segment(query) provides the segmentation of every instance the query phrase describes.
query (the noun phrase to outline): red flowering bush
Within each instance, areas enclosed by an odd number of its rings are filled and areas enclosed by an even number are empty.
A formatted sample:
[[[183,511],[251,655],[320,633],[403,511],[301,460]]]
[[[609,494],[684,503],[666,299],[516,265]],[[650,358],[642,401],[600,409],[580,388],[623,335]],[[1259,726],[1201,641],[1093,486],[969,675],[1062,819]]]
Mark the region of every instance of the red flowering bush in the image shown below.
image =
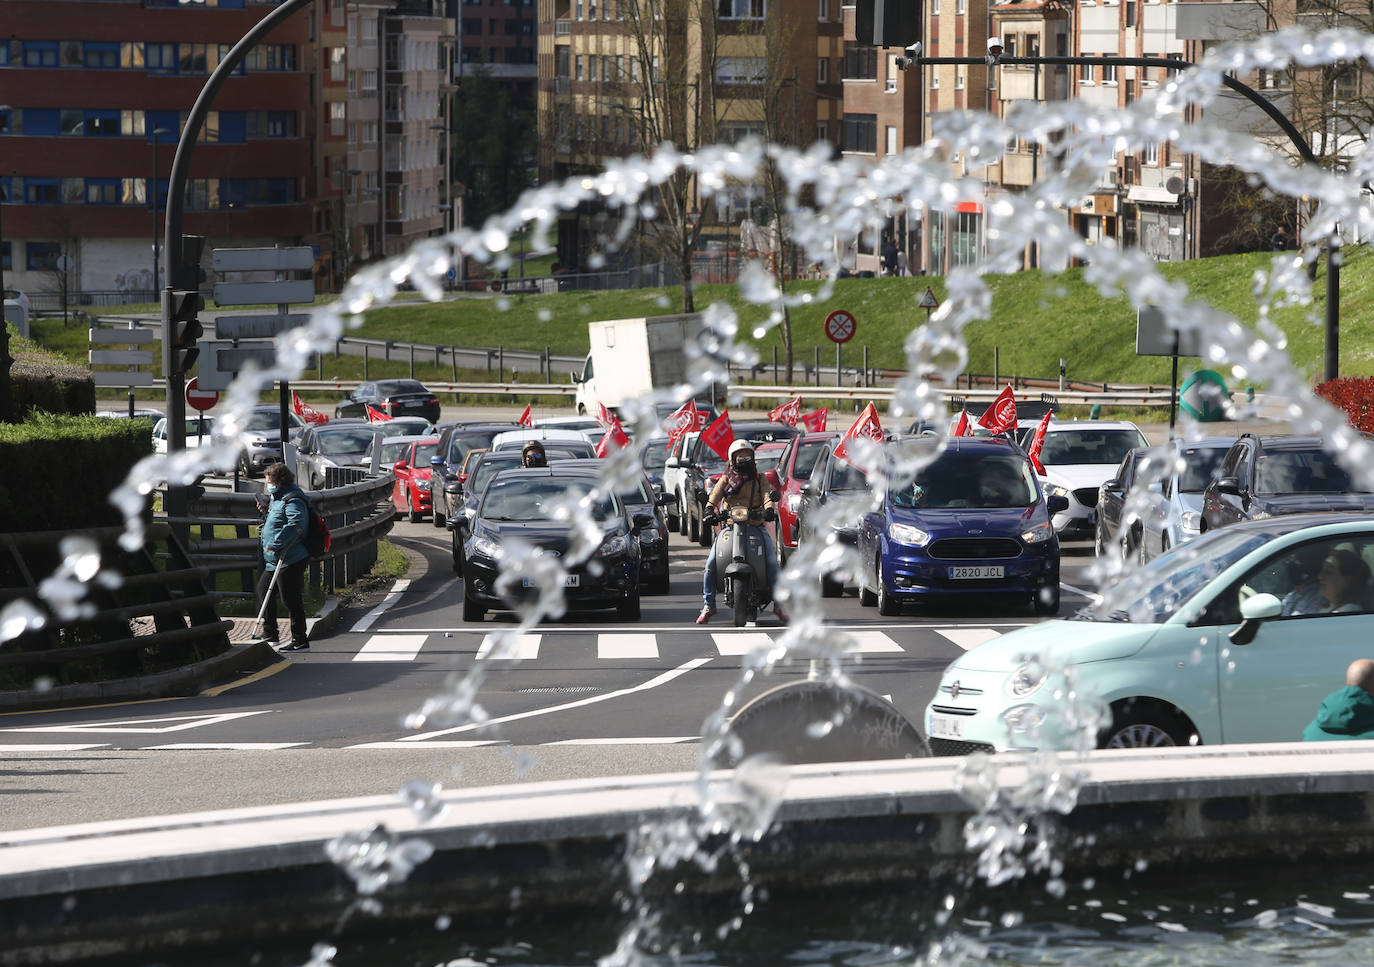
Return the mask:
[[[1344,412],[1351,425],[1359,431],[1374,433],[1374,378],[1341,377],[1319,384],[1315,390],[1316,395]]]

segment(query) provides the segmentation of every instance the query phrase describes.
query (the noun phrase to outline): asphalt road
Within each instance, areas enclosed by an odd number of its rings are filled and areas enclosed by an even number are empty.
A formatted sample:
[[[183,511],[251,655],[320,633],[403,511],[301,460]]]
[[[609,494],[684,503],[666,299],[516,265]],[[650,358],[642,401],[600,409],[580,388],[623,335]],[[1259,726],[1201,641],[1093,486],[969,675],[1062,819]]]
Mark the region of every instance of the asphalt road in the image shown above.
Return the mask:
[[[671,594],[644,597],[641,621],[622,625],[611,615],[569,616],[517,641],[511,659],[479,660],[495,633],[515,626],[511,615],[468,626],[461,619],[461,588],[450,569],[447,533],[426,523],[398,523],[392,538],[422,560],[405,583],[374,605],[345,611],[337,632],[280,668],[213,696],[0,716],[0,789],[0,829],[348,796],[394,793],[406,780],[420,778],[450,786],[695,769],[702,723],[739,679],[745,654],[781,634],[771,617],[737,631],[725,608],[710,626],[695,626],[704,550],[673,534]],[[945,666],[966,648],[1037,620],[1026,607],[989,613],[981,605],[889,619],[861,607],[853,594],[825,601],[827,624],[855,635],[856,651],[845,659],[853,680],[890,699],[918,724]],[[433,697],[458,694],[456,683],[473,680],[480,675],[477,701],[489,720],[483,727],[438,720],[410,729],[403,720]],[[1066,610],[1083,603],[1090,546],[1068,545],[1062,569]],[[808,674],[809,661],[796,659],[746,688],[745,697]]]

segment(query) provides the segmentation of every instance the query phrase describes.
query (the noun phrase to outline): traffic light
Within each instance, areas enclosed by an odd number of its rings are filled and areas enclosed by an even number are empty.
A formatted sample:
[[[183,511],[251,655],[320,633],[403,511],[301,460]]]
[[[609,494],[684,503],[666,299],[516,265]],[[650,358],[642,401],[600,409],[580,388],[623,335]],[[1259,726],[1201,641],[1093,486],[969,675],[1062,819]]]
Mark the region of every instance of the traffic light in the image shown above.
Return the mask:
[[[857,43],[866,46],[907,48],[921,40],[923,24],[923,0],[857,0],[855,11],[855,32]]]
[[[206,239],[202,236],[182,235],[180,256],[172,263],[172,271],[168,280],[169,288],[163,292],[164,350],[164,374],[168,376],[187,374],[195,363],[199,353],[197,344],[204,330],[197,316],[204,307],[204,300],[199,291],[199,286],[207,277],[200,264]]]

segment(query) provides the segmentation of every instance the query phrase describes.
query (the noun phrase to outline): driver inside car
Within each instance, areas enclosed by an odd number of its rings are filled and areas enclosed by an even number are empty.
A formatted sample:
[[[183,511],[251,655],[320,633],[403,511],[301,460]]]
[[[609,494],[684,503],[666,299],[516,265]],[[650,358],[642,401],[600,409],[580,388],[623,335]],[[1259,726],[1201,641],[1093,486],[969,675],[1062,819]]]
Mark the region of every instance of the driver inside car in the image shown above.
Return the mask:
[[[707,499],[706,514],[727,514],[734,508],[748,508],[752,522],[748,525],[761,533],[764,545],[767,587],[771,598],[776,587],[777,573],[777,560],[773,539],[761,521],[775,519],[776,512],[766,480],[758,471],[752,443],[737,439],[728,449],[728,472],[719,479]],[[703,607],[695,623],[705,624],[718,612],[715,606],[716,588],[715,552],[714,545],[707,557],[703,575]],[[785,623],[787,619],[775,599],[773,609],[779,621]]]

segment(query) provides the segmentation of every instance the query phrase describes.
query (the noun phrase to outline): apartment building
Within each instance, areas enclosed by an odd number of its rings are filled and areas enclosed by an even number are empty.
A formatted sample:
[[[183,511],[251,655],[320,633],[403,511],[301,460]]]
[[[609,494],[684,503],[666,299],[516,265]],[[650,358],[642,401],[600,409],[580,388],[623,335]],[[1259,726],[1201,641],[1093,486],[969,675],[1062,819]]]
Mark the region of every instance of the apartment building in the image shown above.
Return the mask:
[[[534,111],[538,74],[536,60],[538,29],[536,19],[538,8],[533,0],[449,0],[448,15],[455,18],[457,46],[456,84],[461,88],[463,77],[480,68],[504,87],[512,103],[517,109]]]
[[[158,210],[165,206],[168,173],[189,109],[221,57],[265,14],[263,3],[223,0],[217,5],[183,5],[167,0],[8,0],[0,5],[0,49],[0,195],[4,201],[1,247],[6,284],[39,293],[62,288],[114,301],[124,296],[150,300],[161,273],[154,266],[154,239],[162,234]],[[183,230],[208,237],[212,246],[311,242],[314,226],[308,192],[312,172],[306,126],[312,99],[306,53],[309,25],[304,16],[284,22],[223,86],[194,149]]]

